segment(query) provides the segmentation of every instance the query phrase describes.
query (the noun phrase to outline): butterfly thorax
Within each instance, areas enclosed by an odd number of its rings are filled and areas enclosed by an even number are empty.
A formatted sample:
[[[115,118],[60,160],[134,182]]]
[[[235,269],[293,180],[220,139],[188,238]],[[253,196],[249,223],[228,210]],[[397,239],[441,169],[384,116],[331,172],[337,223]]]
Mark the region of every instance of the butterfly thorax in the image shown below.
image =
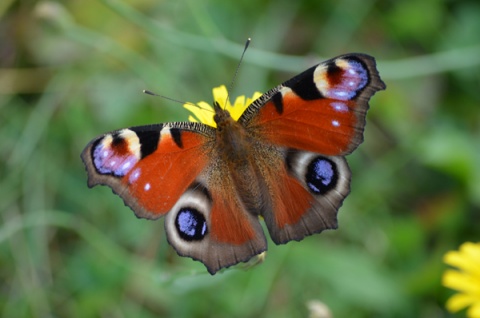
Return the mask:
[[[235,162],[235,164],[244,164],[248,161],[248,157],[251,153],[251,141],[245,128],[239,123],[233,119],[228,111],[220,108],[216,108],[216,114],[214,115],[214,119],[217,125],[216,136],[216,142],[221,155],[227,162]]]

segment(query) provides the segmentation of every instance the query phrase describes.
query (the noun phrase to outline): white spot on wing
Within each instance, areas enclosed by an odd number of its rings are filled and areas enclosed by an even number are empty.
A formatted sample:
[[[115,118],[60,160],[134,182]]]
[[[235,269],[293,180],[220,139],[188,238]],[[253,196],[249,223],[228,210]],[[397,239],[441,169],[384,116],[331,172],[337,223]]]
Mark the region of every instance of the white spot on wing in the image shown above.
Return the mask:
[[[151,187],[150,183],[146,183],[144,187],[145,192],[146,191],[149,191]]]
[[[130,174],[129,179],[129,183],[131,184],[137,181],[140,176],[141,172],[141,169],[139,168],[137,168]]]
[[[171,135],[170,128],[169,126],[165,125],[161,130],[160,132],[161,138],[165,136],[167,136]]]
[[[331,104],[334,109],[339,112],[347,112],[349,109],[347,105],[343,103],[339,102],[333,102]]]
[[[336,127],[339,127],[340,125],[340,123],[336,120],[332,120],[332,125]]]

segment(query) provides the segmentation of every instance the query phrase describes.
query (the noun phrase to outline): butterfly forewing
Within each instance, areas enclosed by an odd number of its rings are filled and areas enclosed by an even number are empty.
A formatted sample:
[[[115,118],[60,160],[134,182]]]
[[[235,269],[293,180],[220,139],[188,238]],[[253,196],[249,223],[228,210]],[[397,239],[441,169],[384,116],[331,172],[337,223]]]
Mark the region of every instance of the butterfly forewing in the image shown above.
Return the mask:
[[[115,193],[122,197],[126,205],[132,208],[138,217],[154,219],[162,216],[170,210],[178,199],[208,163],[208,149],[206,145],[214,138],[208,134],[214,130],[207,126],[194,123],[172,123],[128,128],[105,134],[91,141],[81,155],[88,172],[88,183],[90,187],[101,184],[111,187]]]
[[[249,107],[242,116],[239,121],[249,128],[260,132],[264,138],[273,144],[281,146],[321,153],[325,155],[344,155],[352,152],[363,140],[363,134],[366,113],[369,107],[368,102],[371,96],[377,91],[385,88],[385,84],[380,79],[375,66],[375,61],[372,57],[362,54],[347,54],[319,64],[280,85],[262,96]]]

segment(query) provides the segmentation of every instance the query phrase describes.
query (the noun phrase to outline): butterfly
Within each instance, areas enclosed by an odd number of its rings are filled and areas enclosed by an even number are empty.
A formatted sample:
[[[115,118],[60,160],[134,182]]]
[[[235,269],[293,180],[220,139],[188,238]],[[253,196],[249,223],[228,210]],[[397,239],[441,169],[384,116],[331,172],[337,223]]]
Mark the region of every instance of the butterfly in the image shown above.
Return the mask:
[[[247,260],[267,250],[267,241],[260,221],[262,217],[274,244],[283,244],[293,240],[299,241],[307,236],[337,227],[337,212],[350,190],[351,173],[345,157],[357,148],[362,141],[369,100],[374,93],[386,88],[378,73],[374,58],[364,54],[346,54],[331,59],[312,67],[262,95],[248,106],[238,119],[234,120],[228,110],[214,102],[213,126],[198,122],[176,122],[126,128],[104,134],[92,140],[83,151],[81,157],[87,170],[89,188],[99,184],[109,186],[139,218],[155,219],[163,217],[167,239],[180,256],[186,256],[203,263],[211,275],[222,269]]]

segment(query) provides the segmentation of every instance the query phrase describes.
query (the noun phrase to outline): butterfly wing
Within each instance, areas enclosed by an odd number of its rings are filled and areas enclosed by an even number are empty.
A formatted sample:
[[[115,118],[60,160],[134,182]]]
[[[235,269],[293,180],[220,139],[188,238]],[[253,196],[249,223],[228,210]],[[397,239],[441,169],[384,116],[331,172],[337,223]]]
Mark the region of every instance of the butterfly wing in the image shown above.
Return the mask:
[[[276,145],[315,152],[333,156],[350,154],[363,140],[363,134],[366,113],[369,107],[368,102],[370,98],[376,91],[385,89],[385,85],[381,80],[378,74],[373,57],[362,54],[348,54],[320,63],[271,90],[252,103],[240,118],[239,122],[249,129],[260,132],[263,138]]]
[[[89,187],[101,184],[111,187],[135,213],[139,218],[156,219],[166,214],[206,165],[208,160],[204,146],[210,133],[207,126],[191,123],[174,123],[135,127],[120,130],[105,134],[91,141],[84,150],[81,156],[87,170]]]
[[[259,163],[263,176],[266,181],[270,200],[262,212],[264,219],[273,241],[277,244],[282,244],[292,240],[301,240],[306,236],[318,233],[324,230],[337,228],[337,212],[343,201],[350,191],[350,178],[351,174],[345,158],[341,156],[328,156],[316,153],[288,148],[283,150],[284,157],[276,168],[270,167],[268,162]]]
[[[247,261],[254,256],[266,250],[267,246],[266,239],[258,217],[248,212],[243,204],[235,194],[235,187],[229,178],[216,178],[219,174],[208,169],[202,173],[181,197],[165,218],[165,227],[168,241],[181,256],[188,256],[204,263],[210,273],[215,274],[219,269]]]
[[[372,57],[361,54],[348,54],[320,63],[268,92],[252,103],[238,121],[260,139],[276,147],[283,157],[282,163],[273,165],[258,155],[260,169],[267,184],[270,200],[262,212],[271,236],[275,243],[285,243],[291,240],[300,240],[308,235],[337,227],[337,211],[350,190],[350,171],[343,156],[352,152],[363,140],[363,133],[369,98],[377,91],[385,89],[385,85],[381,80]]]
[[[167,239],[180,255],[191,257],[204,263],[212,275],[221,268],[247,260],[266,249],[266,240],[257,217],[247,212],[233,194],[234,187],[225,167],[221,168],[215,150],[215,132],[213,128],[199,123],[169,123],[124,129],[105,134],[95,139],[87,145],[81,156],[88,172],[88,185],[92,187],[98,184],[108,185],[140,218],[155,219],[166,215],[165,224]]]

